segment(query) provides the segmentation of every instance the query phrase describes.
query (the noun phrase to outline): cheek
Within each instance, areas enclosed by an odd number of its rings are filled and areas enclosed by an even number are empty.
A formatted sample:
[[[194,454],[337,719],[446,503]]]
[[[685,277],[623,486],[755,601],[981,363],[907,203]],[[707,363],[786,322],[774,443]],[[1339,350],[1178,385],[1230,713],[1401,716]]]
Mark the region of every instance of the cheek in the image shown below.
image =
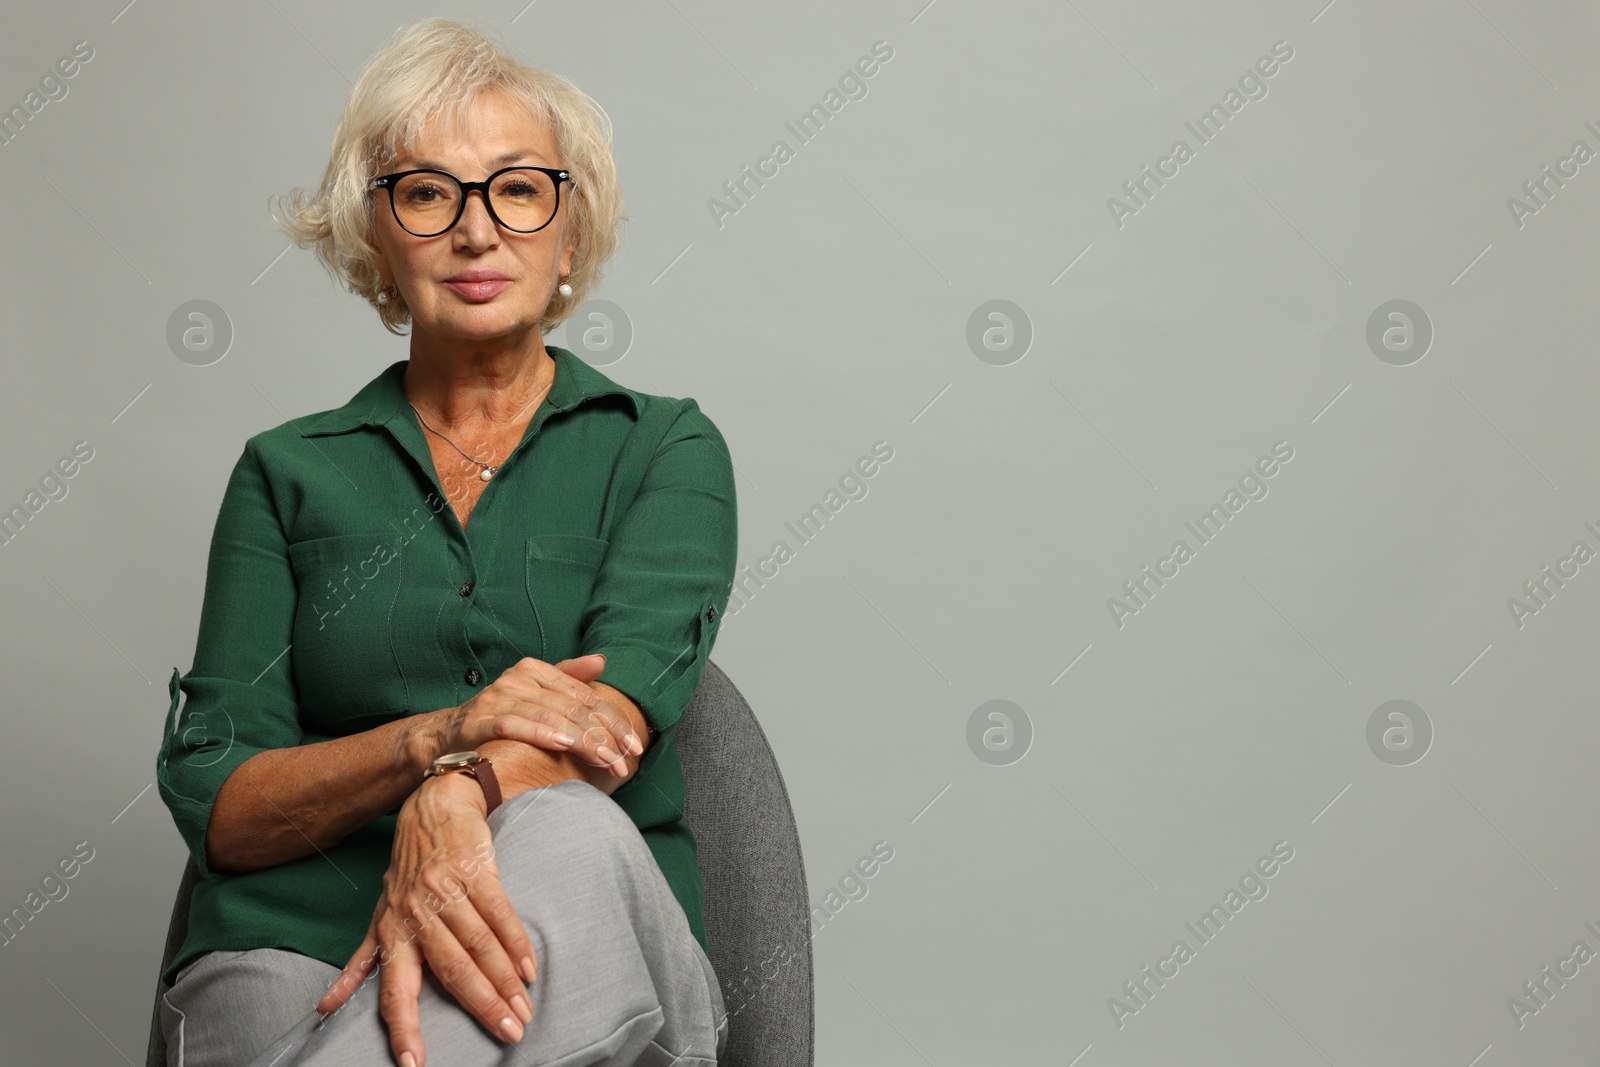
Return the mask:
[[[414,296],[423,288],[412,284],[414,279],[430,277],[430,263],[439,254],[438,241],[422,241],[406,233],[394,219],[385,203],[374,221],[373,243],[392,281]]]
[[[539,304],[553,295],[554,288],[560,283],[565,253],[556,240],[540,233],[526,236],[512,249],[520,281],[521,296],[529,303]]]
[[[424,280],[432,277],[431,265],[433,248],[417,243],[403,243],[393,239],[388,244],[385,257],[395,281],[408,291],[419,292],[425,289]]]

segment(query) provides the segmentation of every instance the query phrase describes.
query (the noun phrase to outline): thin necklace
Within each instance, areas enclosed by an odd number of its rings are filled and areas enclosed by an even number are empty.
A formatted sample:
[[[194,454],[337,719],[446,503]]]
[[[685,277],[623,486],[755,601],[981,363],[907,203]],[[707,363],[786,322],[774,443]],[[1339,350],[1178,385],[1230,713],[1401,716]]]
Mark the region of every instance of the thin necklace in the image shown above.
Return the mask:
[[[465,458],[481,467],[479,478],[484,481],[489,481],[500,468],[498,465],[492,466],[469,455],[447,436],[429,424],[415,405],[408,400],[408,402],[424,426],[443,439]],[[553,383],[553,379],[540,394],[541,399]]]

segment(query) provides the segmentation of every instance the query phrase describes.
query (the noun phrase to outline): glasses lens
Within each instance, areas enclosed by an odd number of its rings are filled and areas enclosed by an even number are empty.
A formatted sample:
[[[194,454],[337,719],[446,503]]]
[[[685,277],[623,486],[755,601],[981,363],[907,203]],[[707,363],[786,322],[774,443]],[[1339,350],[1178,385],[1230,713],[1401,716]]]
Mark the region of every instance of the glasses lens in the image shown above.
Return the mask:
[[[454,180],[447,175],[436,172],[423,172],[408,175],[400,179],[393,190],[393,202],[397,218],[408,231],[418,235],[432,235],[443,231],[450,225],[457,211],[461,190]]]
[[[518,168],[499,175],[490,186],[490,195],[495,213],[507,228],[522,231],[536,230],[547,224],[555,213],[557,201],[557,185],[548,174],[529,168]]]
[[[427,171],[410,174],[398,180],[393,192],[394,211],[405,229],[417,236],[433,236],[446,231],[456,217],[463,190],[451,176],[442,172]],[[540,170],[517,167],[496,177],[490,188],[490,198],[495,215],[509,229],[526,232],[538,230],[550,222],[556,210],[557,190],[555,180]]]

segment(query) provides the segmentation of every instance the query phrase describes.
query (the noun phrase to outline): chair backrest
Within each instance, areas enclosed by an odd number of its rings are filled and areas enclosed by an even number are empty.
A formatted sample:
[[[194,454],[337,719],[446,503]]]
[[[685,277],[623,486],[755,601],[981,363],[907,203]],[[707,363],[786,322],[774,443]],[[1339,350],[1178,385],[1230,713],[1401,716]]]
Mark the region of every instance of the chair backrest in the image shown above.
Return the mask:
[[[812,1067],[814,1060],[814,999],[809,900],[797,829],[785,785],[766,737],[746,701],[721,669],[708,659],[696,693],[678,726],[674,742],[686,777],[685,817],[695,835],[705,888],[704,915],[709,957],[719,978],[730,1019],[729,1041],[721,1062],[729,1067]],[[165,989],[159,979],[186,937],[189,903],[199,873],[191,857],[180,881],[160,966],[147,1055],[147,1067],[166,1067],[166,1054],[158,1004]]]
[[[157,988],[153,1008],[147,1054],[147,1067],[167,1067],[166,1049],[160,1014],[161,997],[169,987],[161,980],[161,976],[176,955],[186,937],[190,902],[193,889],[199,880],[198,869],[191,855],[186,861],[174,903],[162,956],[157,973]]]
[[[796,823],[783,779],[767,739],[746,701],[720,668],[708,659],[696,693],[677,730],[675,744],[686,778],[685,817],[695,835],[705,890],[704,913],[708,954],[719,979],[730,1020],[729,1042],[721,1062],[732,1067],[809,1067],[813,1063],[814,1003],[809,900]]]

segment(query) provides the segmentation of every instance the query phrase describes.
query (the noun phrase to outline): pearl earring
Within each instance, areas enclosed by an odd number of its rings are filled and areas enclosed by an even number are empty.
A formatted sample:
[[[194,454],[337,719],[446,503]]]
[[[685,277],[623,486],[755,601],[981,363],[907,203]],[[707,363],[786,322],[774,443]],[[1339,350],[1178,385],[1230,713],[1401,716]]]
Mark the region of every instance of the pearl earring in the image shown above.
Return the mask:
[[[376,300],[379,305],[388,305],[390,298],[387,288],[381,290],[377,295]]]
[[[565,282],[562,282],[558,287],[558,291],[562,297],[570,297],[573,291],[571,286]]]

